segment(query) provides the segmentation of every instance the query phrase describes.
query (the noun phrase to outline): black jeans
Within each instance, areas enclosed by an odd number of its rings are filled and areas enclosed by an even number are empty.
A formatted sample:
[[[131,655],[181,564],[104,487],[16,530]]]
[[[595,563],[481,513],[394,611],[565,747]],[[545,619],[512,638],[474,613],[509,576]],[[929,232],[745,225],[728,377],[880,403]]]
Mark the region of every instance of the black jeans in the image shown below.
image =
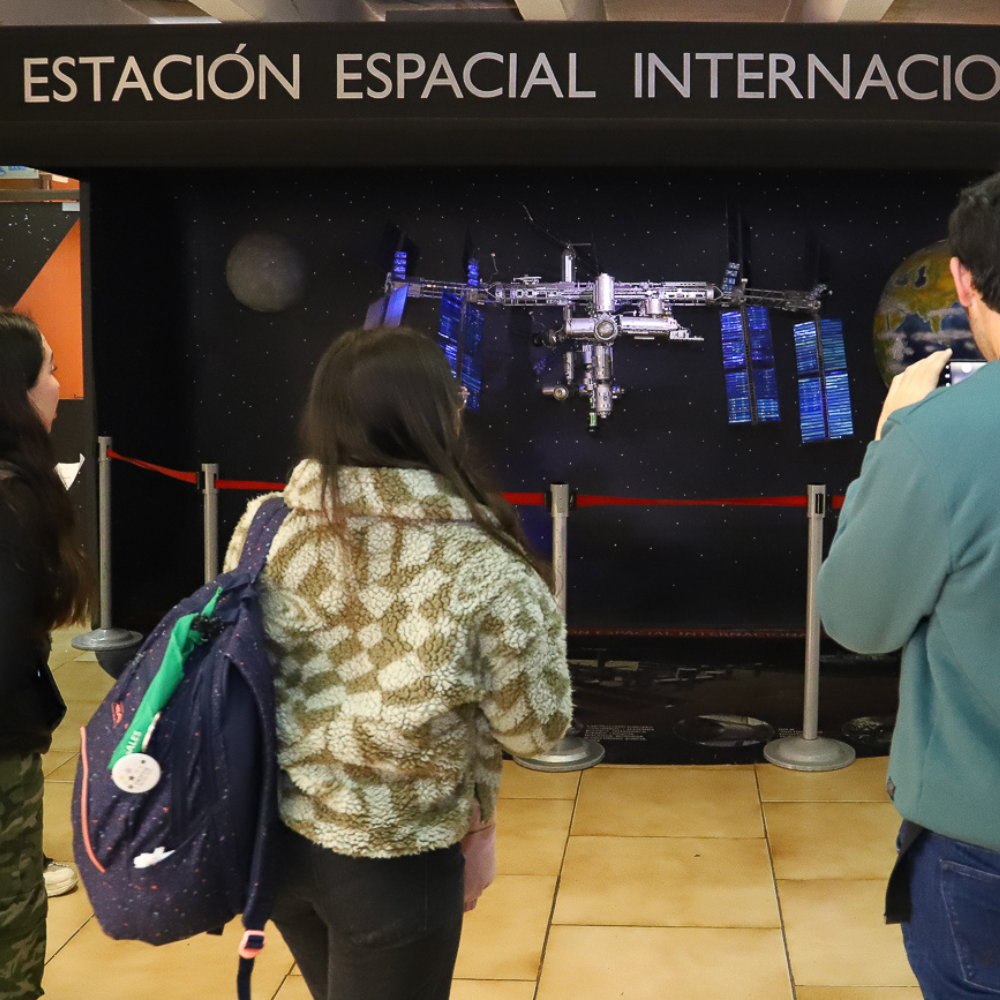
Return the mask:
[[[414,855],[388,859],[348,857],[316,844],[282,825],[278,841],[278,892],[272,917],[293,954],[315,1000],[447,1000],[461,933],[464,892],[464,859],[459,845]]]

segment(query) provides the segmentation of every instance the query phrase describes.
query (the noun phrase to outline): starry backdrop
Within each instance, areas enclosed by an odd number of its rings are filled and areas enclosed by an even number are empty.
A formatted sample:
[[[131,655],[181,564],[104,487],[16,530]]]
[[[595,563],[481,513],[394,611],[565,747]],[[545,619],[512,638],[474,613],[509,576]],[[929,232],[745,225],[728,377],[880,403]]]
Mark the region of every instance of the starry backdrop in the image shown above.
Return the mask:
[[[582,494],[664,498],[755,497],[803,493],[811,481],[841,494],[857,473],[885,394],[872,349],[872,318],[885,282],[903,257],[943,236],[958,190],[979,175],[901,171],[566,169],[419,168],[202,172],[96,171],[91,175],[94,348],[99,432],[112,435],[119,452],[182,470],[217,461],[223,478],[282,481],[298,456],[297,421],[314,364],[335,335],[363,322],[368,305],[378,297],[398,238],[408,240],[411,276],[461,281],[466,254],[477,256],[484,281],[530,275],[559,280],[559,239],[577,243],[617,280],[721,281],[730,250],[730,220],[737,208],[743,220],[746,273],[754,287],[803,289],[820,279],[832,287],[823,314],[843,319],[856,434],[851,440],[801,445],[791,314],[771,313],[782,422],[753,428],[727,424],[718,309],[677,309],[677,318],[705,340],[700,344],[619,341],[615,351],[615,380],[627,391],[596,437],[588,434],[586,400],[555,401],[541,394],[540,385],[560,380],[562,354],[534,345],[532,337],[559,322],[559,309],[486,309],[483,403],[467,422],[500,487],[510,491],[540,491],[551,481],[567,481]],[[569,621],[570,627],[797,629],[804,623],[806,518],[799,508],[582,508],[570,516]],[[193,487],[116,463],[115,470],[115,624],[145,627],[201,581],[201,497]],[[226,283],[227,258],[240,238],[263,231],[294,245],[307,279],[297,305],[266,314],[240,305]],[[438,303],[410,300],[404,321],[432,332],[438,327]],[[220,504],[222,547],[249,496],[223,492]],[[523,508],[528,531],[542,549],[550,544],[547,516],[537,508]]]

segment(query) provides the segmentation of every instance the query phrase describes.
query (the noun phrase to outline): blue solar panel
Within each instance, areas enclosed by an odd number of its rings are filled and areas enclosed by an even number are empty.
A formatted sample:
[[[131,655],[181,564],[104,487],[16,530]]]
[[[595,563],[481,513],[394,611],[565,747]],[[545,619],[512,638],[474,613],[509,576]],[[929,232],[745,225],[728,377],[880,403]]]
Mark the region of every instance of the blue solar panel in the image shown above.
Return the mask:
[[[406,303],[408,292],[408,285],[403,285],[393,290],[390,294],[383,322],[387,326],[399,326],[402,320],[403,313]]]
[[[386,310],[389,300],[389,295],[384,295],[369,306],[363,326],[363,329],[373,329],[382,325],[384,321]]]
[[[407,268],[407,253],[404,251],[399,251],[394,254],[393,270],[393,277],[400,281],[405,280]]]
[[[484,315],[483,310],[471,304],[466,306],[466,325],[464,335],[464,352],[469,355],[478,355],[480,351],[484,324]]]
[[[481,368],[480,362],[474,357],[464,356],[462,364],[462,383],[467,391],[466,405],[468,409],[478,412],[480,408],[482,387]]]
[[[462,383],[468,393],[466,404],[468,409],[478,412],[480,408],[482,385],[480,356],[484,324],[484,311],[471,304],[467,304],[465,314],[464,351],[462,365]]]
[[[723,358],[726,379],[730,423],[773,422],[780,420],[777,386],[768,310],[764,307],[749,307],[745,311],[737,310],[724,311],[721,315]],[[749,359],[751,366],[750,374],[746,373]]]
[[[441,301],[439,331],[439,338],[457,347],[460,332],[462,299],[457,295],[449,291],[442,294]]]
[[[726,387],[728,403],[728,422],[732,424],[747,423],[752,422],[748,377],[746,371],[725,372]]]
[[[774,368],[754,368],[752,372],[758,422],[775,422],[780,420],[776,376]]]
[[[817,336],[816,325],[812,320],[794,325],[794,336],[797,364],[797,371],[799,375],[818,374],[820,369],[819,354],[817,346]]]
[[[742,316],[740,310],[724,311],[721,315],[723,357],[724,369],[728,371],[746,366],[746,356],[743,331]]]
[[[827,438],[822,385],[819,376],[799,378],[799,397],[801,430],[802,442],[806,442],[823,440]]]
[[[453,372],[455,372],[458,352],[458,338],[460,334],[462,300],[458,295],[448,292],[442,293],[438,337],[439,343],[444,351]]]
[[[820,322],[823,360],[823,367],[826,372],[847,370],[842,324],[841,320],[831,319],[825,319]]]
[[[477,258],[470,258],[467,265],[467,284],[472,287],[478,287],[480,282],[479,264]]]
[[[465,304],[463,321],[463,299],[459,294],[446,292],[442,294],[438,335],[438,341],[444,352],[451,368],[455,373],[459,354],[459,342],[461,338],[461,381],[468,394],[466,404],[469,409],[478,411],[480,407],[482,388],[481,364],[480,357],[485,318],[483,310],[471,304]]]
[[[825,319],[820,321],[797,324],[794,328],[800,393],[800,417],[803,441],[844,438],[853,434],[853,427],[842,322],[835,319]]]
[[[853,425],[848,381],[846,371],[827,374],[824,379],[829,426],[829,436],[834,439],[846,437],[853,434]]]
[[[774,362],[773,348],[768,313],[766,307],[752,306],[746,309],[752,363],[765,367],[773,366]]]

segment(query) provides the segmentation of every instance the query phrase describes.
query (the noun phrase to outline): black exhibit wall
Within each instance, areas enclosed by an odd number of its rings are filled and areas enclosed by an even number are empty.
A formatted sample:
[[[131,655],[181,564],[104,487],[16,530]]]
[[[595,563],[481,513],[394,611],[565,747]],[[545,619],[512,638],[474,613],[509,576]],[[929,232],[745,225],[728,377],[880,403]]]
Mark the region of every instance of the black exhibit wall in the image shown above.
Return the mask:
[[[97,513],[97,476],[95,456],[94,386],[92,378],[89,315],[89,219],[85,190],[82,195],[82,205],[70,203],[74,210],[66,211],[66,202],[16,201],[16,188],[5,191],[12,198],[0,202],[0,306],[26,310],[40,325],[43,333],[58,348],[67,341],[67,330],[51,330],[23,298],[50,261],[74,226],[80,225],[80,285],[75,285],[68,277],[45,285],[45,294],[66,298],[72,307],[74,299],[82,320],[82,341],[79,360],[56,357],[64,372],[71,367],[83,377],[76,398],[61,398],[52,432],[52,442],[56,460],[61,463],[76,463],[82,454],[86,460],[71,487],[71,496],[75,504],[79,530],[85,549],[96,565],[98,558]],[[65,389],[66,377],[60,373]]]
[[[619,342],[615,351],[616,381],[627,391],[596,437],[588,434],[585,400],[554,401],[539,390],[560,378],[561,353],[534,345],[532,337],[560,321],[558,309],[485,309],[483,408],[467,422],[500,486],[507,491],[541,491],[552,481],[567,481],[582,494],[694,499],[802,494],[813,481],[840,495],[857,473],[885,393],[872,346],[873,315],[883,287],[902,258],[942,237],[958,191],[985,171],[763,169],[568,165],[561,167],[407,167],[247,170],[88,170],[91,185],[94,359],[99,396],[98,429],[124,454],[185,471],[216,461],[222,478],[283,481],[298,455],[296,424],[314,364],[334,336],[363,322],[368,305],[380,295],[393,248],[407,240],[411,276],[462,281],[466,256],[477,256],[484,280],[531,275],[558,281],[561,240],[583,245],[598,267],[620,280],[720,281],[730,253],[730,218],[742,214],[747,275],[755,288],[804,289],[821,279],[832,287],[822,314],[843,319],[856,435],[849,440],[801,445],[791,315],[771,312],[782,421],[774,425],[731,427],[727,422],[718,308],[677,309],[676,315],[703,343]],[[637,507],[580,508],[570,516],[569,627],[624,629],[799,629],[804,622],[806,518],[800,507]],[[114,469],[114,624],[144,628],[202,578],[201,496],[193,486],[116,462]],[[226,261],[237,241],[251,233],[278,234],[294,246],[289,265],[306,277],[299,303],[270,315],[240,305],[226,283]],[[410,300],[404,321],[434,333],[438,323],[437,302]],[[220,503],[222,548],[249,495],[224,491]],[[540,508],[524,509],[528,531],[543,550],[550,544],[547,516]],[[582,281],[594,275],[581,263]]]

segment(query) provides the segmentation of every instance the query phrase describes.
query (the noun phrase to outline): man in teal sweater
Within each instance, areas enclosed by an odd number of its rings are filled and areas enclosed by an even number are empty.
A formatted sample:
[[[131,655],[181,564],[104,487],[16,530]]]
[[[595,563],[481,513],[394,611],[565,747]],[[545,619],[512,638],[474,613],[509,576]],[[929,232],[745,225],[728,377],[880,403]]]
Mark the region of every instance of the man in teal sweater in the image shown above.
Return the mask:
[[[927,1000],[1000,996],[1000,364],[988,364],[960,384],[937,390],[938,377],[952,352],[939,350],[894,378],[859,477],[849,488],[835,539],[818,581],[818,604],[827,632],[844,646],[864,653],[886,652],[904,646],[898,716],[889,763],[889,790],[904,821],[899,840],[900,856],[887,899],[887,919],[901,921],[908,957]],[[1000,173],[963,192],[949,223],[952,275],[978,347],[989,363],[1000,358]]]

